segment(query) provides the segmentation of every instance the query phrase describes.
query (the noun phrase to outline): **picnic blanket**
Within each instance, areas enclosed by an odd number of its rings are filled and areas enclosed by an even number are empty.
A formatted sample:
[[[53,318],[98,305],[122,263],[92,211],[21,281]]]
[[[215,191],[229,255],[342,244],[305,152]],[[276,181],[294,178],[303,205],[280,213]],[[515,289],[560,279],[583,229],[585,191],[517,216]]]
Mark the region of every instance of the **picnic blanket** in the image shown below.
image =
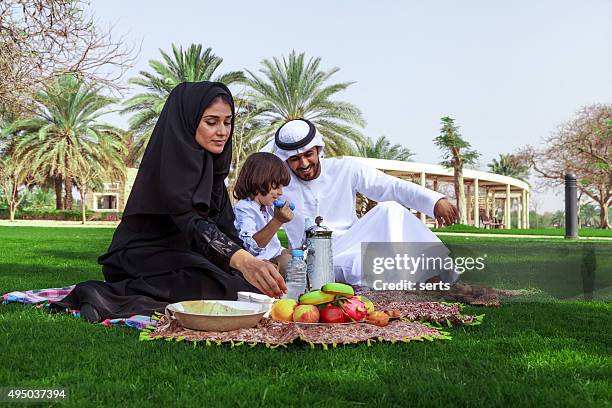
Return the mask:
[[[377,310],[392,310],[399,311],[400,319],[390,322],[388,326],[382,327],[361,323],[346,325],[302,325],[289,322],[279,322],[264,318],[255,328],[223,332],[203,332],[184,328],[174,319],[166,315],[156,314],[153,318],[158,320],[157,324],[146,328],[140,334],[140,339],[145,341],[161,339],[168,341],[187,341],[208,346],[228,344],[232,347],[239,345],[251,345],[264,344],[269,348],[284,347],[291,343],[298,342],[308,343],[312,348],[319,345],[324,349],[335,347],[339,344],[386,342],[402,342],[449,339],[452,337],[441,328],[456,326],[471,326],[481,324],[484,315],[467,315],[462,313],[462,303],[481,306],[499,306],[502,299],[523,294],[524,291],[503,290],[475,285],[457,283],[448,291],[371,291],[361,287],[356,291],[370,299],[375,305]],[[443,300],[455,300],[450,304]]]
[[[65,287],[57,288],[37,289],[25,291],[15,291],[2,295],[1,304],[15,303],[19,303],[31,305],[36,305],[36,307],[48,307],[49,305],[62,299],[69,294],[75,285],[71,285]],[[105,326],[115,326],[119,325],[134,328],[138,330],[142,330],[149,326],[153,325],[157,322],[151,316],[135,315],[128,318],[107,319],[99,323]],[[80,310],[68,310],[69,313],[76,317],[80,317]]]
[[[365,323],[314,325],[304,325],[291,322],[274,321],[268,318],[262,319],[256,327],[223,332],[201,331],[193,330],[182,327],[177,320],[170,316],[159,314],[153,316],[158,322],[142,331],[139,338],[144,341],[160,339],[171,341],[188,341],[194,344],[203,343],[208,346],[228,344],[232,347],[246,344],[253,346],[260,344],[274,348],[296,342],[308,343],[313,349],[317,344],[326,349],[330,346],[335,347],[339,344],[347,344],[364,342],[370,345],[375,342],[402,342],[444,339],[451,339],[450,334],[441,328],[456,325],[477,325],[481,323],[484,315],[475,316],[462,314],[462,306],[458,303],[432,302],[373,302],[378,310],[387,309],[391,305],[399,314],[399,319],[391,321],[387,326],[381,327]]]
[[[279,322],[264,318],[255,328],[238,330],[227,332],[206,332],[187,329],[179,325],[177,321],[168,316],[157,314],[150,316],[137,315],[126,318],[104,320],[100,324],[107,326],[121,325],[141,330],[140,340],[164,339],[168,341],[183,341],[202,342],[208,345],[214,344],[249,345],[264,344],[268,347],[284,346],[295,341],[306,342],[312,346],[319,345],[325,348],[339,344],[362,342],[370,343],[379,341],[401,342],[441,339],[450,339],[450,335],[441,328],[462,325],[479,325],[484,315],[477,316],[462,314],[462,305],[457,301],[474,305],[498,306],[503,298],[522,294],[522,291],[509,291],[464,284],[457,284],[449,291],[412,292],[408,291],[358,291],[373,301],[378,310],[394,310],[399,312],[400,319],[392,321],[388,326],[382,327],[362,323],[347,325],[301,325],[289,322]],[[37,307],[46,307],[66,296],[75,286],[11,292],[1,296],[2,304],[13,303],[31,304]],[[79,310],[67,310],[74,316],[80,317]],[[453,299],[456,303],[447,303],[442,299]]]

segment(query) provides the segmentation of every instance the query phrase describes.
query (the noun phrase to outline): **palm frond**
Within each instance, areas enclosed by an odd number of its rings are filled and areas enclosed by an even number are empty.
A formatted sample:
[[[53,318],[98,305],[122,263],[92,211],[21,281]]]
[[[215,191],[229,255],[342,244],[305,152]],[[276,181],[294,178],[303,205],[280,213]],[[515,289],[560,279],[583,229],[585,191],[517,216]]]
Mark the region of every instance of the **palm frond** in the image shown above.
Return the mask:
[[[223,61],[221,57],[214,54],[211,48],[203,49],[202,44],[191,44],[186,50],[172,43],[170,54],[160,49],[161,60],[149,60],[149,66],[153,72],[140,71],[138,76],[127,81],[144,89],[144,91],[128,99],[123,105],[122,113],[132,115],[128,120],[130,131],[134,133],[138,140],[132,147],[130,151],[130,158],[137,162],[142,157],[157,119],[170,92],[177,85],[183,82],[195,82],[213,79],[227,85],[245,80],[242,71],[233,71],[221,74],[217,73]]]

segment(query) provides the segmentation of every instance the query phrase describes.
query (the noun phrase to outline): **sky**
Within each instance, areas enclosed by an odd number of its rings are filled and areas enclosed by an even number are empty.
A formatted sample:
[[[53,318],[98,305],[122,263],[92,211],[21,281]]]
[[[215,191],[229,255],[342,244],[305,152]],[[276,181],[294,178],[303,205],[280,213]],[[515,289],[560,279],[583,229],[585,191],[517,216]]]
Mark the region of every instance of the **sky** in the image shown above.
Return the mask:
[[[341,68],[329,82],[355,82],[335,99],[351,102],[360,109],[367,124],[363,132],[374,139],[383,135],[415,152],[414,161],[432,163],[440,162],[440,152],[431,141],[439,134],[440,117],[454,117],[463,135],[481,155],[479,168],[485,170],[492,159],[526,145],[541,145],[541,138],[548,135],[585,105],[612,101],[612,0],[550,1],[367,1],[311,0],[307,2],[234,0],[230,2],[194,1],[156,1],[91,0],[91,9],[99,25],[111,25],[116,36],[124,35],[125,43],[142,47],[137,62],[124,78],[136,76],[139,70],[150,70],[147,61],[160,58],[159,49],[169,51],[172,43],[185,47],[199,42],[224,59],[219,72],[247,69],[257,73],[263,59],[286,56],[293,50],[311,57],[321,57],[321,69]],[[538,203],[538,212],[564,209],[561,187],[555,191],[534,191],[531,198]],[[112,114],[107,119],[118,125],[126,127],[127,117]],[[139,90],[135,88],[126,92],[126,98]]]

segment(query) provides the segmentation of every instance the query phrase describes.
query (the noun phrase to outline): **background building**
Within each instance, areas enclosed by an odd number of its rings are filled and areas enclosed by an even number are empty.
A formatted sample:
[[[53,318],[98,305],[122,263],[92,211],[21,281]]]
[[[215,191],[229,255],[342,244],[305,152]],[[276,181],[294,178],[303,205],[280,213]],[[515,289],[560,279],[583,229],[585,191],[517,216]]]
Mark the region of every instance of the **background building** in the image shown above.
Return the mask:
[[[480,228],[511,228],[513,221],[512,212],[516,213],[516,226],[521,229],[529,228],[529,211],[530,187],[528,183],[511,177],[476,170],[464,169],[464,180],[466,199],[467,224]],[[380,170],[390,175],[414,182],[431,189],[447,194],[452,201],[454,179],[452,170],[439,165],[413,162],[353,157],[353,159]],[[87,206],[91,210],[99,212],[123,212],[138,170],[134,168],[128,168],[126,182],[116,181],[104,184],[104,190],[90,195]],[[363,214],[377,203],[363,197],[358,197],[357,212]],[[424,214],[417,214],[424,223],[430,226],[436,226],[435,221]]]
[[[104,187],[103,191],[89,194],[87,201],[87,208],[92,211],[101,212],[123,212],[138,170],[137,168],[128,168],[126,180],[125,182],[119,181],[115,181],[104,183]]]
[[[517,228],[524,229],[529,228],[529,211],[530,187],[528,183],[511,177],[475,170],[463,169],[466,200],[467,224],[480,228],[503,228],[510,229],[512,225],[512,212],[517,213]],[[427,188],[447,194],[451,200],[456,203],[451,197],[454,193],[453,188],[454,179],[452,170],[440,165],[412,162],[354,157],[352,158],[394,176],[417,183]],[[422,221],[431,226],[435,226],[435,220],[429,218],[422,214],[418,214]],[[364,208],[363,199],[358,204],[358,212]],[[365,206],[371,205],[367,202]]]

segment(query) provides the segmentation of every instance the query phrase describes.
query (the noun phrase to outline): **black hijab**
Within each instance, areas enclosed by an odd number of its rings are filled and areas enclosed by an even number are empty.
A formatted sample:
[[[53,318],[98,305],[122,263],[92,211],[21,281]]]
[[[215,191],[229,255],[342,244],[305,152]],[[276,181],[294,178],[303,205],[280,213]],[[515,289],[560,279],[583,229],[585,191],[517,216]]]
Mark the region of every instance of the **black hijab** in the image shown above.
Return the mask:
[[[181,83],[173,89],[168,97],[153,131],[142,160],[124,212],[124,216],[140,214],[180,214],[194,209],[206,216],[212,208],[214,213],[225,190],[224,181],[229,172],[232,154],[232,136],[234,124],[234,109],[232,96],[230,90],[220,82]],[[231,99],[232,123],[232,130],[223,150],[220,154],[213,154],[203,149],[195,140],[196,131],[204,111],[216,97],[225,94]]]

